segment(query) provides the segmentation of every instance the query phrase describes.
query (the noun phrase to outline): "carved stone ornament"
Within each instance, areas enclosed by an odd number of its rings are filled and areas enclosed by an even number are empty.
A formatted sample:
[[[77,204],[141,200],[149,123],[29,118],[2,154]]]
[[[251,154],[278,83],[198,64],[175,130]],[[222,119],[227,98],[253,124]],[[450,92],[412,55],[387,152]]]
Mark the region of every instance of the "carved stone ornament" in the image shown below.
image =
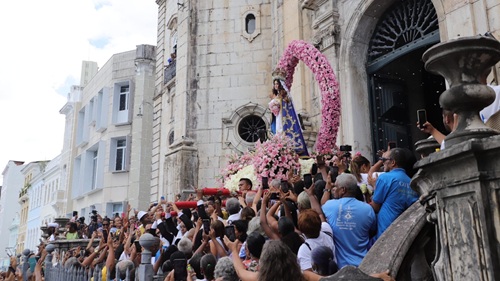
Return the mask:
[[[458,123],[455,130],[446,137],[445,142],[447,147],[464,141],[471,138],[478,138],[491,136],[499,133],[484,125],[479,115],[479,111],[492,103],[495,99],[495,92],[486,85],[486,79],[492,68],[500,59],[500,42],[493,38],[484,36],[474,36],[461,38],[438,44],[426,51],[423,55],[426,69],[432,73],[442,75],[447,81],[450,88],[441,94],[439,101],[442,108],[449,110],[458,115]]]
[[[302,9],[313,10],[315,10],[316,11],[320,6],[326,2],[328,1],[326,0],[300,0],[301,4],[300,4]]]

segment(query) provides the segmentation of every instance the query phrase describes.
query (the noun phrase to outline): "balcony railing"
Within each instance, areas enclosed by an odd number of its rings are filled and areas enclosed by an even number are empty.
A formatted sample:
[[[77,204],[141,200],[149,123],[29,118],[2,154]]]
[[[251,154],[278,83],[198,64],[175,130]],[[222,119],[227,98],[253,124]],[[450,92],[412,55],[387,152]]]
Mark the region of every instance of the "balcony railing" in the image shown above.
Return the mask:
[[[176,60],[173,60],[170,64],[165,67],[164,72],[164,84],[166,84],[174,78],[175,78],[176,74]]]
[[[20,198],[25,195],[26,195],[28,190],[23,188],[19,193],[19,198]]]

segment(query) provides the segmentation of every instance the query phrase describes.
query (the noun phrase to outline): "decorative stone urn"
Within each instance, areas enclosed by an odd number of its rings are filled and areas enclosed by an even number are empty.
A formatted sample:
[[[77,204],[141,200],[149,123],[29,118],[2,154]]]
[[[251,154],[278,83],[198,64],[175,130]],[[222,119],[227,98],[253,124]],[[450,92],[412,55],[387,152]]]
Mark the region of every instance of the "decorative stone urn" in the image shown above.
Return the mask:
[[[48,227],[44,225],[45,226],[41,226],[40,229],[42,232],[41,238],[42,237],[45,241],[49,236],[48,231]]]
[[[441,147],[440,146],[440,145],[432,136],[425,139],[417,141],[415,144],[415,151],[420,154],[421,158],[427,157],[430,154],[434,152]]]
[[[59,227],[56,231],[58,232],[57,240],[65,240],[66,238],[63,234],[66,230],[66,225],[70,220],[69,218],[61,217],[59,218],[55,218],[53,222],[58,223]]]
[[[455,130],[446,137],[445,142],[447,147],[454,145],[471,138],[480,138],[499,134],[483,124],[478,112],[495,100],[495,92],[486,85],[486,79],[492,68],[500,59],[500,42],[493,38],[481,35],[473,37],[465,37],[438,44],[426,51],[423,55],[426,70],[444,77],[450,88],[441,94],[439,101],[442,108],[458,114],[458,124],[455,124]]]

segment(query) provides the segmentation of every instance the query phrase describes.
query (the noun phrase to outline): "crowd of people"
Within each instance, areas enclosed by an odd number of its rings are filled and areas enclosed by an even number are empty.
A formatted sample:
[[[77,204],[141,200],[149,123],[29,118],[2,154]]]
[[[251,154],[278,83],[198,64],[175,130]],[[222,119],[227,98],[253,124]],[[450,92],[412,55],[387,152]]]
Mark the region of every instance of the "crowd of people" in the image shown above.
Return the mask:
[[[66,239],[89,238],[87,247],[75,248],[55,256],[52,263],[91,270],[98,266],[104,278],[108,273],[112,281],[116,275],[125,280],[126,273],[134,278],[141,261],[142,247],[139,242],[142,235],[151,234],[158,241],[151,250],[153,254],[152,263],[155,274],[164,275],[166,280],[318,280],[322,277],[332,275],[345,266],[358,266],[372,245],[401,213],[418,199],[418,194],[410,188],[411,167],[415,161],[408,149],[396,148],[385,151],[373,166],[363,155],[356,154],[350,159],[343,154],[329,160],[318,157],[311,172],[302,178],[298,174],[289,173],[289,181],[273,180],[263,186],[243,177],[239,183],[239,192],[226,196],[219,194],[205,197],[201,188],[189,197],[195,208],[178,208],[179,202],[168,202],[162,197],[160,202],[143,211],[134,211],[130,208],[121,216],[117,215],[111,219],[95,214],[89,226],[75,216],[67,225]],[[43,263],[46,256],[45,243],[41,243],[36,254],[37,260],[27,271],[33,280],[43,280]],[[1,275],[6,280],[13,280],[21,274],[14,261],[11,269]],[[372,275],[389,280],[393,280],[388,271]],[[55,239],[54,228],[49,228],[49,241]]]

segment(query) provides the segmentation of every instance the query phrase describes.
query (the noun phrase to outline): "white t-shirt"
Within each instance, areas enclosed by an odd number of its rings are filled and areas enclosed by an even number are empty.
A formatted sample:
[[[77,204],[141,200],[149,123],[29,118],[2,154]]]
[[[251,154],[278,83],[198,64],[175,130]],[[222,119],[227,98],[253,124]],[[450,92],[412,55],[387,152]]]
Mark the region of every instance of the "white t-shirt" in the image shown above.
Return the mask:
[[[335,252],[335,248],[333,240],[333,232],[331,226],[326,222],[322,222],[321,227],[320,235],[316,238],[307,238],[304,243],[300,247],[297,256],[298,262],[300,266],[302,271],[307,270],[312,268],[311,257],[311,253],[314,248],[321,246],[326,246],[330,248],[334,254]]]
[[[230,215],[227,220],[227,224],[232,224],[233,221],[240,220],[241,216],[240,217],[241,211],[240,209],[240,212],[239,212],[235,214]]]
[[[362,184],[366,184],[368,189],[373,192],[374,188],[374,187],[369,184],[368,181],[368,174],[366,173],[361,173],[361,178],[362,178],[360,182],[358,182],[358,186],[361,186]],[[374,177],[378,177],[379,175],[385,173],[383,172],[375,172],[371,175]]]
[[[480,112],[481,119],[486,123],[489,118],[499,110],[500,110],[500,86],[487,85],[490,87],[494,90],[496,97],[493,103],[486,107],[482,110]]]

